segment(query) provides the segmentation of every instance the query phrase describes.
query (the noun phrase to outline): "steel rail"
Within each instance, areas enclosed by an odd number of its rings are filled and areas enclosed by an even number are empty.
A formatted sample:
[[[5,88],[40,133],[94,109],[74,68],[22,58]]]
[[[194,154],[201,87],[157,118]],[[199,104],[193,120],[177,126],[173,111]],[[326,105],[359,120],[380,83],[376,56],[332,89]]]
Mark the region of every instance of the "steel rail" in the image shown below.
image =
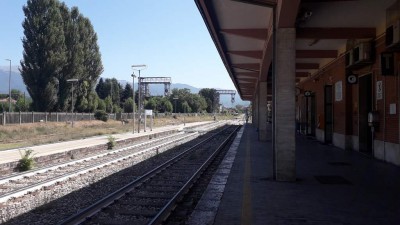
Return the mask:
[[[127,193],[139,186],[145,181],[154,176],[166,168],[170,167],[170,166],[179,161],[187,154],[193,150],[197,147],[207,142],[218,135],[227,129],[224,129],[204,140],[187,149],[181,153],[169,160],[141,176],[140,177],[114,192],[108,195],[91,205],[83,209],[77,213],[60,222],[59,225],[74,225],[82,223],[99,212],[104,208],[110,205],[122,197]]]
[[[59,169],[68,166],[87,161],[100,158],[111,154],[114,154],[133,149],[134,148],[145,146],[156,142],[163,141],[163,140],[183,134],[185,132],[179,132],[169,136],[163,137],[156,139],[154,139],[126,147],[121,148],[113,150],[108,150],[107,152],[90,156],[88,157],[75,160],[64,163],[57,164],[25,172],[19,173],[15,175],[8,176],[0,178],[0,184],[4,184],[10,181],[26,178],[28,176],[32,176],[52,170]]]
[[[29,192],[32,192],[46,186],[49,186],[61,181],[63,181],[76,176],[87,173],[87,172],[110,165],[128,158],[131,158],[162,147],[166,146],[175,142],[180,141],[186,138],[189,138],[195,134],[190,134],[192,135],[187,135],[183,137],[160,144],[134,153],[116,158],[112,160],[107,161],[97,165],[92,164],[76,170],[44,180],[34,184],[28,185],[24,187],[11,191],[3,195],[0,195],[0,202],[4,202],[14,197],[18,197],[23,195]]]
[[[203,173],[208,167],[215,158],[220,151],[226,146],[233,136],[237,132],[240,127],[239,125],[224,141],[223,143],[218,146],[218,147],[194,174],[174,196],[159,212],[159,213],[147,224],[150,225],[160,224],[167,219],[169,215],[175,207],[177,202],[186,194],[197,180]]]

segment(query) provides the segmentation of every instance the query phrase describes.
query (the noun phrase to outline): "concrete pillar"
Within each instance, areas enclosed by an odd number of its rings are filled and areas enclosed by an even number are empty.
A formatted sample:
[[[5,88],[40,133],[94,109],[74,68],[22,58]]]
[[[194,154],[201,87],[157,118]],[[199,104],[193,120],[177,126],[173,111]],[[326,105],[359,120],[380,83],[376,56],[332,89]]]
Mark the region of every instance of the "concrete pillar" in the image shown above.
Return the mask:
[[[261,141],[267,141],[267,82],[259,82],[258,95],[258,126],[259,130],[258,135],[258,140]]]
[[[274,99],[274,105],[273,109],[275,112],[273,137],[274,141],[274,176],[277,181],[296,181],[295,134],[295,41],[296,33],[295,28],[279,28],[276,32],[275,78],[274,81],[275,86],[273,95]]]
[[[254,127],[255,119],[255,97],[254,100],[252,102],[251,116],[252,118],[251,117],[252,124]]]
[[[254,114],[253,123],[256,129],[258,129],[258,93],[255,97],[254,106]]]

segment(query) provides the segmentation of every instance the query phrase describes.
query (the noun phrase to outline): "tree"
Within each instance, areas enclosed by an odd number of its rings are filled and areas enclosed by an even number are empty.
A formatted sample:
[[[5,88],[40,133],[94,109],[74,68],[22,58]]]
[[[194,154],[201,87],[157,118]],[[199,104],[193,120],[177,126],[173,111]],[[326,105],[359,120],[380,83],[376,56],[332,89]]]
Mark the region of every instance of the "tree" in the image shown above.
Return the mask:
[[[55,0],[28,0],[27,5],[23,7],[25,18],[22,25],[24,29],[24,36],[22,40],[24,50],[23,53],[23,58],[20,71],[24,82],[33,101],[33,110],[40,111],[51,111],[57,102],[57,91],[58,84],[56,79],[62,70],[67,60],[66,53],[66,49],[63,24],[64,22],[60,10],[60,3]]]
[[[155,98],[151,98],[146,102],[145,107],[145,109],[150,109],[154,111],[158,111],[157,108],[157,100]]]
[[[184,101],[182,104],[183,113],[191,113],[192,111],[192,110],[187,101]]]
[[[131,85],[128,82],[125,86],[125,87],[121,93],[120,102],[123,103],[129,98],[132,98],[133,93],[133,89]]]
[[[97,110],[101,110],[105,111],[106,109],[106,105],[104,100],[102,99],[98,99],[98,105]]]
[[[124,112],[127,113],[132,113],[133,111],[133,101],[132,97],[127,99],[126,100],[124,103]]]
[[[206,110],[207,108],[207,103],[203,96],[201,96],[197,94],[192,94],[191,98],[189,100],[188,98],[188,103],[192,110],[192,112],[202,112]]]
[[[121,107],[117,104],[114,104],[112,109],[113,111],[113,113],[118,113],[122,112],[122,111]]]
[[[16,89],[11,89],[11,98],[18,101],[19,99],[24,97],[24,96],[21,91],[20,91]]]
[[[29,93],[33,100],[33,110],[46,111],[55,110],[62,111],[72,107],[67,105],[71,102],[71,85],[67,81],[68,79],[75,78],[79,80],[75,87],[74,96],[77,100],[76,103],[78,110],[87,110],[87,107],[83,107],[90,99],[98,79],[103,70],[99,48],[97,44],[97,36],[89,19],[85,17],[79,12],[78,8],[74,7],[70,10],[64,3],[61,3],[57,0],[28,0],[27,5],[24,7],[25,19],[23,23],[24,35],[22,42],[24,47],[23,58],[20,71]]]
[[[111,97],[112,96],[107,96],[109,97],[106,97],[104,101],[105,105],[105,111],[108,113],[112,113],[113,111],[113,103]]]
[[[23,98],[19,98],[16,103],[15,106],[15,111],[20,112],[27,112],[29,109],[30,101]]]
[[[107,96],[107,92],[104,80],[102,79],[104,78],[100,78],[98,83],[95,89],[96,92],[100,99],[105,99]]]
[[[93,112],[97,110],[99,102],[99,98],[95,92],[91,92],[88,99],[88,105],[86,111],[89,112]]]
[[[159,110],[159,111],[163,113],[168,112],[172,112],[173,108],[173,106],[171,102],[169,101],[168,97],[163,97],[160,99]]]
[[[204,88],[200,90],[199,93],[200,96],[204,97],[205,100],[207,104],[206,112],[210,113],[214,112],[217,107],[218,102],[217,101],[217,94],[216,89]]]

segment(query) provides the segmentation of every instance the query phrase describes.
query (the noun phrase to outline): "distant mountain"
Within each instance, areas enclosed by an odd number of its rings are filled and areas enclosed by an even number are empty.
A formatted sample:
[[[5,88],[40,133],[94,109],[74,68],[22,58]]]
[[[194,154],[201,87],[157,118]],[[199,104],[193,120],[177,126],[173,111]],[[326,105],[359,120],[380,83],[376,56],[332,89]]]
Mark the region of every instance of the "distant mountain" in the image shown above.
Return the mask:
[[[11,89],[16,89],[22,91],[20,92],[25,92],[28,94],[24,83],[22,77],[19,72],[16,72],[12,71],[11,74]],[[7,94],[9,89],[9,72],[8,70],[0,69],[0,93],[3,94]]]
[[[28,95],[27,89],[19,72],[16,72],[12,70],[11,75],[11,89],[16,89],[26,93]],[[235,101],[232,105],[230,95],[220,95],[220,103],[226,107],[231,107],[239,104],[245,106],[249,105],[249,101],[242,101],[236,93]],[[0,94],[4,94],[8,93],[9,71],[0,67]],[[198,93],[201,88],[194,87],[190,85],[178,83],[174,83],[171,85],[171,89],[177,88],[182,89],[187,88],[193,93]],[[150,89],[151,95],[163,95],[164,91],[164,85],[150,85]],[[132,84],[132,81],[120,80],[119,81],[123,87],[128,83]],[[135,90],[137,90],[137,84],[135,81]]]

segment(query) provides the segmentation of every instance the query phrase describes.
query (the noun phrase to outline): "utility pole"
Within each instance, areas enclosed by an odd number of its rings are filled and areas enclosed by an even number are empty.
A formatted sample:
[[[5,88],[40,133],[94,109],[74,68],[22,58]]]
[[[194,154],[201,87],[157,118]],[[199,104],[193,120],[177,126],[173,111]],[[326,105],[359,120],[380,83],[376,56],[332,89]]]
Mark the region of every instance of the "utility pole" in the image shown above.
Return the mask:
[[[133,70],[137,70],[139,71],[138,82],[138,111],[139,115],[138,122],[138,133],[140,133],[140,129],[141,117],[142,112],[141,91],[141,81],[140,77],[141,73],[141,70],[143,70],[147,68],[147,65],[143,64],[139,65],[133,65],[131,66]]]
[[[134,80],[136,77],[136,76],[134,73],[130,76],[132,76],[133,82],[132,88],[133,90],[133,135],[135,132],[135,93],[134,84]]]
[[[74,97],[73,93],[74,89],[74,82],[78,82],[78,79],[68,79],[67,82],[70,82],[72,84],[71,93],[71,122],[73,128],[74,126],[74,120],[73,116],[74,104]]]

